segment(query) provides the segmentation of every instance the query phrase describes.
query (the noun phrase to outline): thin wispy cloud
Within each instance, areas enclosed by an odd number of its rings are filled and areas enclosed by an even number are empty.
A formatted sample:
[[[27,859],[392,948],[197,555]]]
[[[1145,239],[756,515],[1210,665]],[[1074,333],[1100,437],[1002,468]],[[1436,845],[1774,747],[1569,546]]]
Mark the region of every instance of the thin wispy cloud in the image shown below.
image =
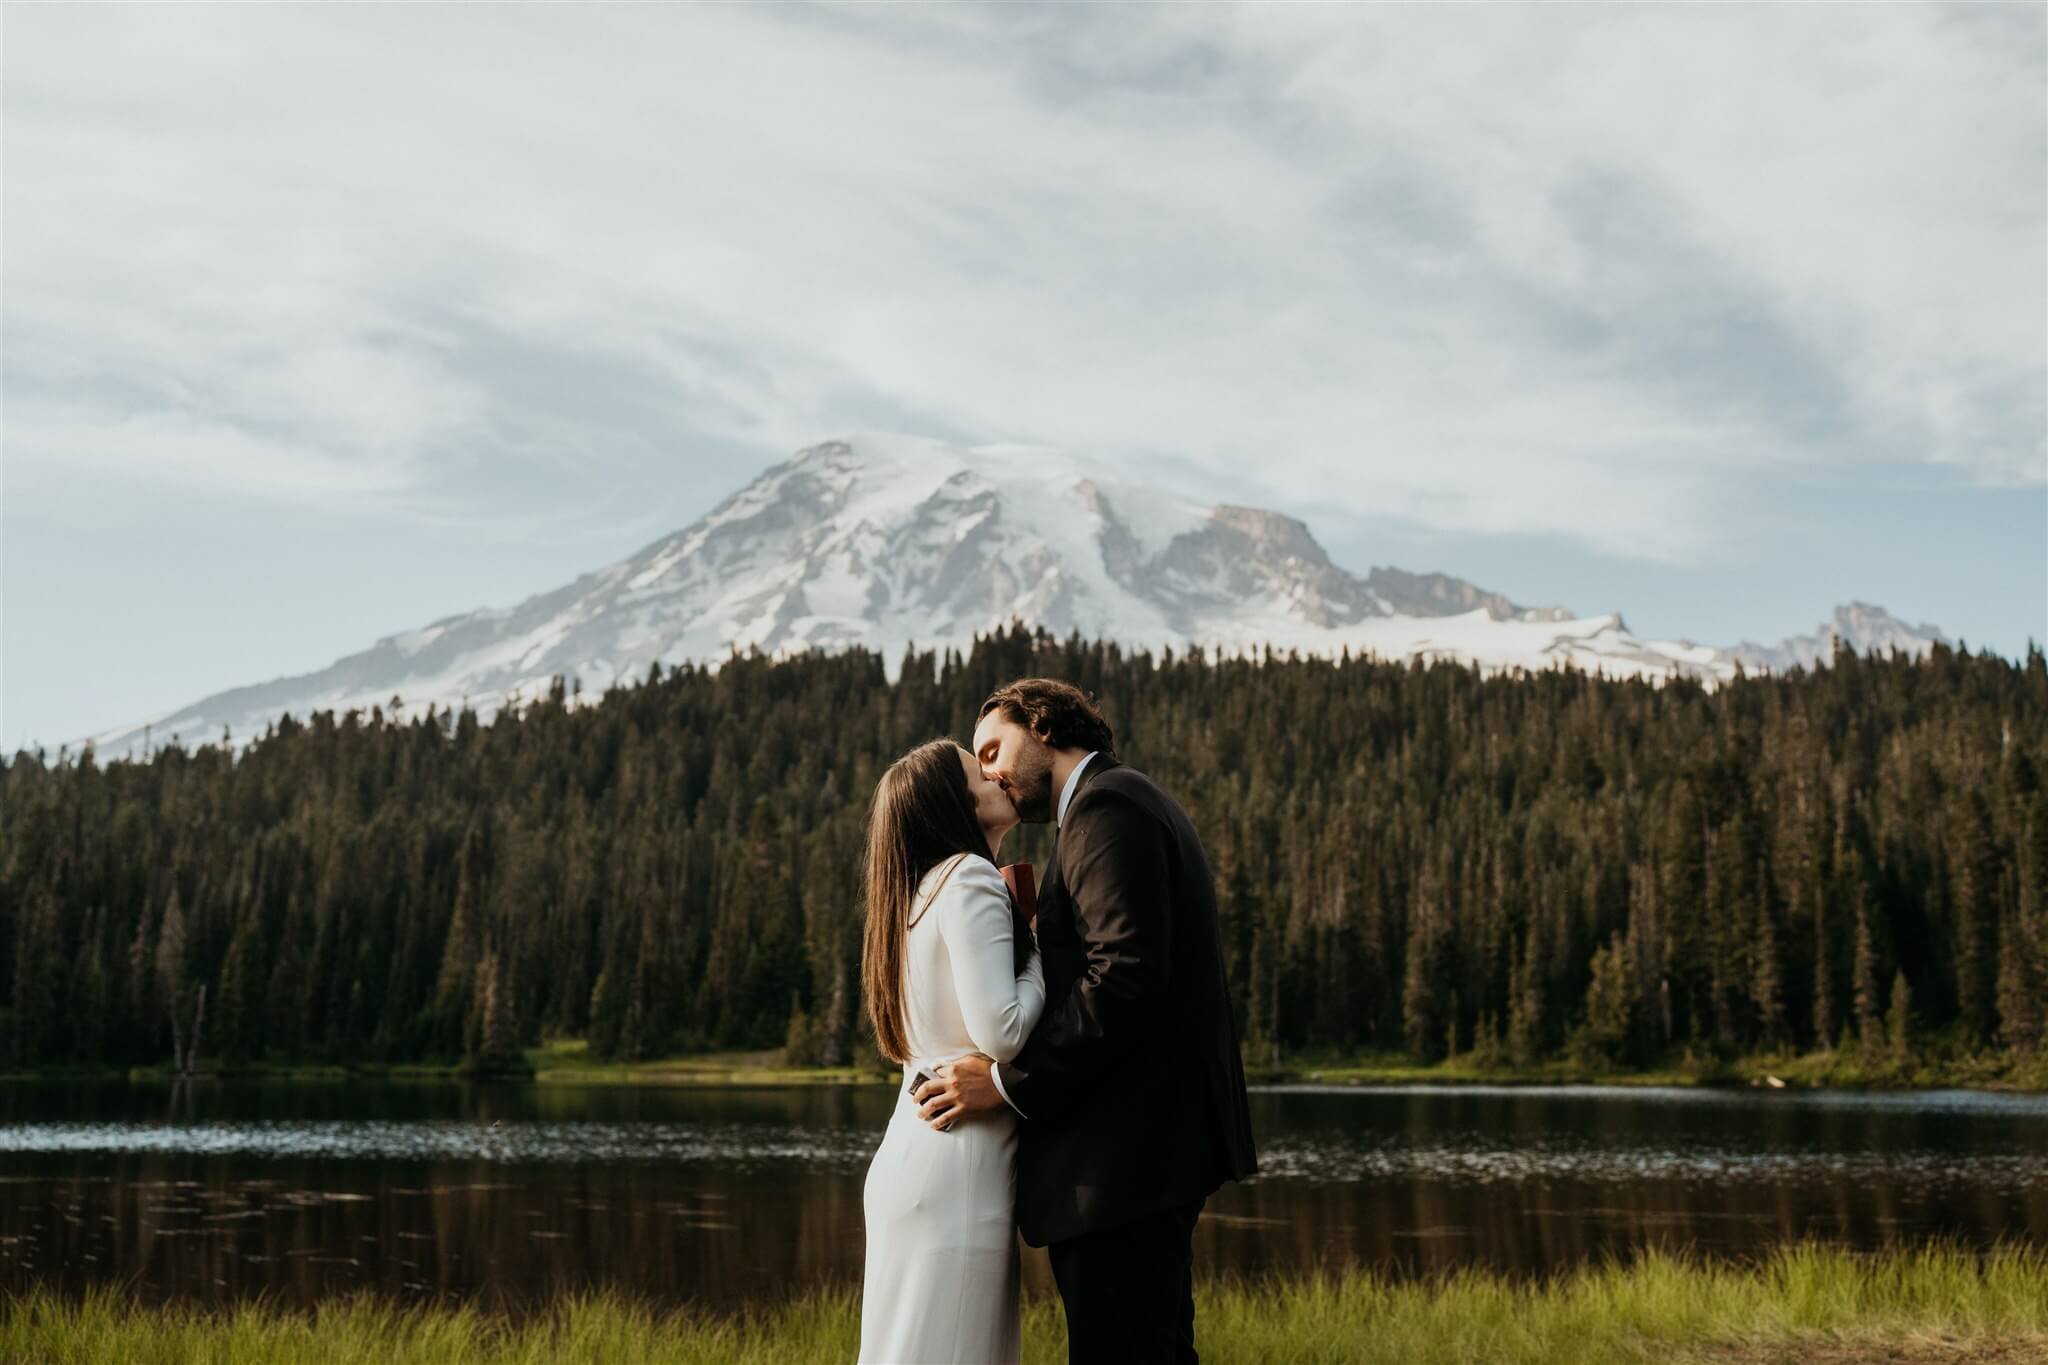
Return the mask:
[[[18,9],[7,17],[5,153],[6,459],[47,480],[111,476],[397,515],[469,515],[497,489],[506,516],[532,515],[577,477],[644,481],[702,436],[776,452],[881,422],[967,439],[1047,442],[1250,498],[1469,533],[1556,533],[1608,553],[1679,562],[1713,553],[1745,482],[1768,468],[1926,467],[2029,490],[2044,483],[2044,62],[2041,12],[1947,8],[865,7]]]

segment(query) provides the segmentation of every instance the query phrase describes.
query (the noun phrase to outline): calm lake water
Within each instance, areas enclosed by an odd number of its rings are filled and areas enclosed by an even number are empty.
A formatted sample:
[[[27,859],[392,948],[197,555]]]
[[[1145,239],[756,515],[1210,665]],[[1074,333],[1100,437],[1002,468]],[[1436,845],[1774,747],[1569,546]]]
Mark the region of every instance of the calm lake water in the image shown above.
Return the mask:
[[[660,1302],[730,1307],[826,1284],[858,1284],[863,1243],[861,1185],[893,1096],[887,1088],[660,1089],[427,1083],[201,1083],[174,1094],[170,1087],[0,1083],[0,1292],[119,1281],[145,1299],[224,1300],[263,1293],[297,1304],[365,1287],[402,1298],[456,1298],[517,1310],[566,1288],[611,1287]],[[1469,1264],[1529,1275],[1651,1246],[1744,1256],[1786,1239],[1814,1238],[1864,1247],[1940,1236],[1980,1245],[2002,1237],[2048,1247],[2048,1097],[1950,1092],[1886,1095],[1571,1088],[1300,1088],[1256,1090],[1251,1100],[1263,1174],[1211,1198],[1195,1237],[1200,1268],[1251,1273],[1359,1263],[1406,1275]],[[1027,1283],[1051,1291],[1043,1253],[1026,1253]]]

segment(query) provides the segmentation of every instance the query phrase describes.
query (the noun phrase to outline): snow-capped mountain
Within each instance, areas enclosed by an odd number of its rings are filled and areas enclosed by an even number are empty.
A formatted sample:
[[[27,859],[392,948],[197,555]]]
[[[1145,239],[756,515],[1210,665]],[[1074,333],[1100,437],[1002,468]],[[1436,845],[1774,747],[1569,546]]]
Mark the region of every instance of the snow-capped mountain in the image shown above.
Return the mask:
[[[1911,627],[1881,607],[1857,601],[1837,607],[1831,620],[1820,624],[1813,634],[1795,636],[1769,647],[1745,641],[1725,652],[1748,670],[1786,670],[1796,666],[1808,668],[1831,661],[1838,641],[1863,654],[1896,651],[1912,655],[1925,654],[1935,642],[1948,643],[1941,631],[1928,623]]]
[[[1749,669],[1827,658],[1831,640],[1802,637],[1769,651],[1637,639],[1616,614],[1580,618],[1559,607],[1527,607],[1453,577],[1378,567],[1360,578],[1333,564],[1302,522],[1266,510],[1206,505],[1098,477],[1062,451],[1011,446],[961,447],[901,436],[866,436],[814,446],[766,472],[699,521],[619,562],[511,607],[481,609],[387,637],[316,672],[222,692],[142,725],[125,726],[92,738],[102,758],[138,752],[148,743],[251,740],[279,715],[403,704],[408,711],[466,705],[489,717],[512,699],[540,697],[556,675],[580,682],[586,699],[645,676],[651,663],[718,662],[736,648],[778,653],[863,644],[895,664],[906,646],[962,645],[1015,617],[1058,634],[1114,639],[1133,647],[1256,648],[1475,661],[1485,667],[1541,669],[1562,661],[1619,676],[1729,678],[1739,657]],[[1833,625],[1855,644],[1924,651],[1937,632],[1910,629],[1861,604],[1840,610]]]

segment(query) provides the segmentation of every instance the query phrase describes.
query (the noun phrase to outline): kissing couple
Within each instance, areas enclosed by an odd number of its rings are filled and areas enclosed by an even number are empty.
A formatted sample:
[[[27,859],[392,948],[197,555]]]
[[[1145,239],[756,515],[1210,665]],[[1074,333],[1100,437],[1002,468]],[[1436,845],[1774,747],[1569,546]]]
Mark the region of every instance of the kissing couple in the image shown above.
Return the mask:
[[[879,779],[870,813],[865,862],[864,997],[881,1053],[902,1064],[905,1082],[866,1179],[861,1362],[1017,1362],[1020,1350],[1018,1235],[1047,1251],[1066,1315],[1070,1362],[1195,1362],[1191,1234],[1204,1201],[1218,1186],[1256,1171],[1243,1074],[1220,944],[1214,876],[1187,812],[1151,778],[1117,760],[1111,728],[1084,692],[1060,681],[1027,678],[999,688],[981,705],[970,751],[944,739],[900,757]],[[1057,828],[1033,922],[997,865],[1004,835],[1026,820]]]

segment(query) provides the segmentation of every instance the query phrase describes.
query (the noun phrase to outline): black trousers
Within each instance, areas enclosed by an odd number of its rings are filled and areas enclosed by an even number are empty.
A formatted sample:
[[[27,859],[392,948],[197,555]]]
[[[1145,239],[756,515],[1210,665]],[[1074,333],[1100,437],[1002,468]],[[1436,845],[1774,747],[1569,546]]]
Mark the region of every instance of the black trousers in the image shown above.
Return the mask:
[[[1048,1245],[1048,1256],[1066,1313],[1070,1365],[1192,1365],[1196,1362],[1192,1290],[1192,1235],[1204,1198],[1116,1227]]]

